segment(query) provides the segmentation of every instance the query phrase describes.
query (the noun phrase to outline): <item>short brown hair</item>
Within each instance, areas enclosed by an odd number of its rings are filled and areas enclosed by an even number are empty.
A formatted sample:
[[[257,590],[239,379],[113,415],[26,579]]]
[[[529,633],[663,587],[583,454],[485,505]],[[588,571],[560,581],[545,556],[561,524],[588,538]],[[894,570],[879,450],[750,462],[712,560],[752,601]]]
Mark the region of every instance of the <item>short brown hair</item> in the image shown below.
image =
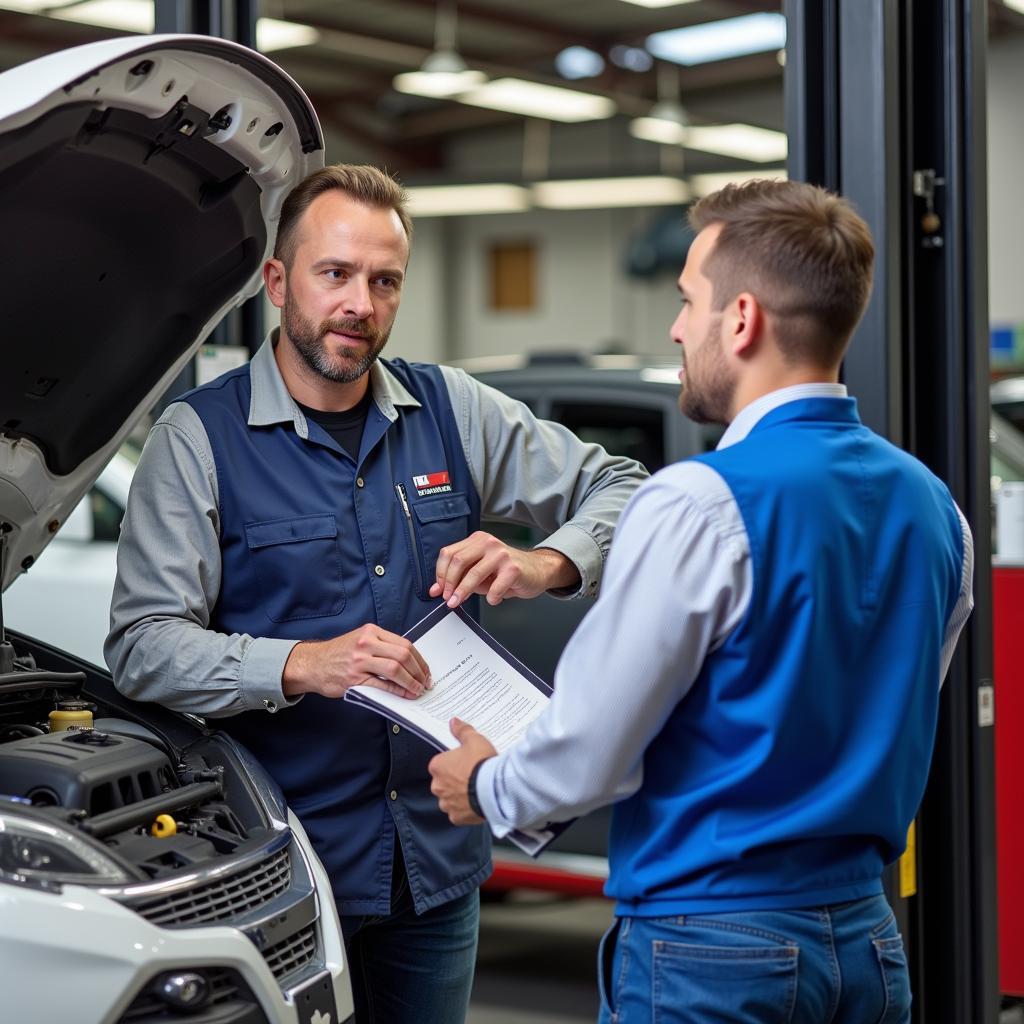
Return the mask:
[[[869,228],[848,201],[821,188],[803,182],[757,179],[736,185],[730,185],[701,199],[689,211],[690,224],[696,232],[717,224],[723,227],[701,270],[713,285],[713,308],[721,310],[740,293],[748,290],[775,320],[779,346],[788,360],[830,367],[839,362],[868,301],[872,281],[874,246]]]
[[[408,197],[401,185],[385,171],[370,165],[334,164],[320,169],[310,174],[295,186],[283,203],[275,241],[274,257],[289,266],[294,256],[296,245],[296,228],[302,215],[319,195],[332,190],[339,190],[358,202],[372,207],[395,210],[410,244],[413,231],[410,217],[406,208]]]

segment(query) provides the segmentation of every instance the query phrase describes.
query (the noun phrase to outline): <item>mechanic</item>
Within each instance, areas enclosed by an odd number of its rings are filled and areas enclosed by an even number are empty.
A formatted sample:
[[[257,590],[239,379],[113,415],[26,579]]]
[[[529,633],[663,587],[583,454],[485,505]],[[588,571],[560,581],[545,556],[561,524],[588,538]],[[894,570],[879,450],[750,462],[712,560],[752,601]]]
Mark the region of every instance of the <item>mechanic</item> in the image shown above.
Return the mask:
[[[716,451],[661,470],[635,494],[619,525],[600,598],[563,652],[550,705],[517,745],[501,755],[466,723],[452,723],[462,746],[432,759],[433,789],[454,823],[488,822],[495,833],[567,819],[613,801],[608,892],[618,904],[599,959],[603,1021],[704,1020],[748,1022],[909,1021],[911,996],[902,940],[882,891],[882,868],[900,854],[924,790],[935,735],[940,687],[972,603],[973,549],[969,527],[944,485],[915,459],[865,428],[839,379],[840,362],[869,297],[874,251],[868,226],[843,199],[801,182],[756,181],[709,195],[690,210],[696,236],[679,281],[683,307],[670,333],[682,350],[680,409],[697,421],[729,424]]]
[[[633,460],[613,457],[454,368],[379,359],[398,310],[413,232],[402,189],[375,167],[336,164],[311,174],[291,192],[282,208],[273,258],[263,266],[266,290],[283,319],[250,362],[170,404],[152,430],[137,469],[124,519],[105,657],[122,694],[211,718],[254,752],[279,783],[330,874],[348,947],[358,1021],[452,1024],[465,1017],[474,967],[481,883],[491,871],[488,830],[451,827],[429,793],[428,746],[396,725],[340,699],[353,684],[371,684],[413,699],[431,685],[429,667],[403,634],[442,600],[452,607],[553,593],[565,597],[595,595],[616,519],[646,472]],[[532,524],[551,534],[533,551],[516,550],[478,529],[482,516]]]

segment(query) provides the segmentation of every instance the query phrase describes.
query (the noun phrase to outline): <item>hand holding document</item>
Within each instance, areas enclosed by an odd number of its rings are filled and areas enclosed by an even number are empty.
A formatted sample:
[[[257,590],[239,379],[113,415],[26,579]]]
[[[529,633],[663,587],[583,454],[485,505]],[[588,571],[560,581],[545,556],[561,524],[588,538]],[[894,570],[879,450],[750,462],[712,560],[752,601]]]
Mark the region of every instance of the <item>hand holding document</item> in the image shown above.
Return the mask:
[[[460,745],[449,729],[451,718],[459,718],[487,737],[500,753],[514,744],[544,709],[552,692],[550,687],[499,644],[460,607],[453,610],[442,604],[406,633],[430,667],[434,687],[413,701],[364,684],[350,688],[344,697],[403,725],[439,750],[450,750]],[[508,837],[534,857],[569,824],[563,823],[544,830],[517,830]]]

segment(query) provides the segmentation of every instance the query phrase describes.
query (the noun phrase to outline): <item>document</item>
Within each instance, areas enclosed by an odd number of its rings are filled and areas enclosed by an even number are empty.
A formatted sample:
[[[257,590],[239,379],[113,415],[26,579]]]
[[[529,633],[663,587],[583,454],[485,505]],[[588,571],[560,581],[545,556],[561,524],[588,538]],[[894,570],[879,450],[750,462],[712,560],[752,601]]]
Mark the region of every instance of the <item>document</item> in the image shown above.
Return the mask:
[[[442,603],[406,633],[431,668],[433,687],[413,701],[368,685],[351,686],[344,698],[399,723],[442,752],[459,746],[448,726],[454,716],[470,724],[489,739],[500,753],[512,746],[546,707],[553,689],[504,648],[460,607],[453,610]],[[570,823],[558,823],[541,830],[516,830],[507,837],[531,856],[536,856]]]

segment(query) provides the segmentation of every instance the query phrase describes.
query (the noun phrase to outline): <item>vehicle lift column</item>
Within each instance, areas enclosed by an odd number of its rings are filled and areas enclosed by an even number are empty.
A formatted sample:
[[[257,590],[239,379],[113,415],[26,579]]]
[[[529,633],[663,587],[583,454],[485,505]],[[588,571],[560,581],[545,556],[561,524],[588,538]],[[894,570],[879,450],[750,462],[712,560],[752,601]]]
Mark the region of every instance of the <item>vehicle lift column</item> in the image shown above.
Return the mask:
[[[928,787],[916,824],[916,845],[888,875],[886,886],[906,939],[914,994],[914,1021],[996,1024],[999,1008],[995,836],[989,441],[985,92],[986,0],[785,0],[788,34],[785,82],[790,177],[815,182],[847,195],[872,227],[878,251],[874,293],[842,373],[868,425],[922,459],[949,487],[972,527],[975,548],[975,606],[943,687],[936,746]]]

